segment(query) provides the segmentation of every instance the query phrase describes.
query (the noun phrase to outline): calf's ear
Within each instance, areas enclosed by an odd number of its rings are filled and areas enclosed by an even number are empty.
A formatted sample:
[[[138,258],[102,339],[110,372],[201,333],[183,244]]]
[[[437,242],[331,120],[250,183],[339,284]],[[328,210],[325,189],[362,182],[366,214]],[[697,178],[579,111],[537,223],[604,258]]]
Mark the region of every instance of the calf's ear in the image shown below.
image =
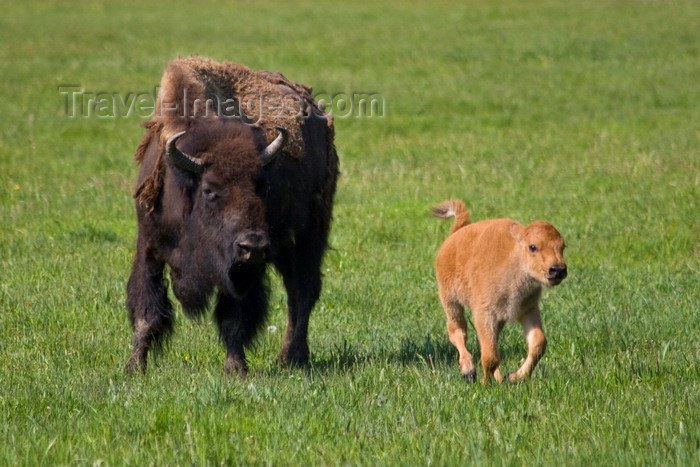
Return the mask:
[[[520,224],[516,222],[513,222],[510,227],[510,232],[513,238],[520,243],[521,242],[523,232],[525,228]]]

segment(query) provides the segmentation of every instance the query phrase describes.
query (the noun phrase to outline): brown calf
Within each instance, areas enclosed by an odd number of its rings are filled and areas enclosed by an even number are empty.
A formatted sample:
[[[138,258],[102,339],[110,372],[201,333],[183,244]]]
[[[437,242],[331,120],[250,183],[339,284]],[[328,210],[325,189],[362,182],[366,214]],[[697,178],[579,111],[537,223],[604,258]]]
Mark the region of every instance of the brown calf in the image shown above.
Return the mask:
[[[469,213],[461,201],[452,199],[432,208],[433,215],[443,219],[456,217],[450,235],[440,248],[436,260],[436,269],[440,299],[446,314],[449,339],[459,352],[459,364],[463,375],[471,384],[477,379],[472,355],[466,350],[467,325],[464,315],[464,307],[470,307],[480,347],[484,376],[482,383],[487,383],[491,374],[499,383],[503,380],[499,366],[498,336],[506,322],[518,321],[522,324],[528,345],[528,356],[520,368],[508,377],[510,382],[521,381],[530,375],[546,349],[546,340],[542,328],[539,305],[542,287],[556,286],[567,276],[567,267],[563,260],[564,240],[556,229],[549,223],[537,221],[526,227],[510,219],[496,219],[470,223]]]

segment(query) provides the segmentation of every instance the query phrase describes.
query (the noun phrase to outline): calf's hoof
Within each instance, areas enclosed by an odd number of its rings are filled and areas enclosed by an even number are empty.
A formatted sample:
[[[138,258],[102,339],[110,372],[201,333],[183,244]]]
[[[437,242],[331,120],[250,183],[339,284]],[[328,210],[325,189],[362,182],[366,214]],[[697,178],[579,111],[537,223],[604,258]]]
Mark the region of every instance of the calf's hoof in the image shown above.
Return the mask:
[[[476,373],[475,369],[470,371],[466,373],[462,373],[465,380],[468,384],[472,384],[476,382]]]
[[[522,383],[525,379],[526,378],[520,376],[516,373],[512,373],[508,374],[507,379],[508,383],[513,384],[517,384]]]

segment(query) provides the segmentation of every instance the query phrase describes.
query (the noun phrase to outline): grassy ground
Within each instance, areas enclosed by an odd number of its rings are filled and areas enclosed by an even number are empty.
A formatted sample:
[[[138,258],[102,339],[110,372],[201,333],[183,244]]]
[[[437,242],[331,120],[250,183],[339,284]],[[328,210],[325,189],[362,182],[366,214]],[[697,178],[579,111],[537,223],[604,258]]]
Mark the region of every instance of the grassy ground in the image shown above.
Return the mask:
[[[700,365],[698,185],[700,181],[700,11],[694,2],[507,0],[506,2],[357,2],[342,7],[332,2],[238,2],[16,2],[4,5],[0,23],[0,465],[410,464],[457,465],[700,465]],[[175,338],[147,375],[128,379],[123,374],[132,338],[123,302],[136,233],[131,196],[136,170],[131,157],[142,133],[140,118],[68,118],[60,85],[74,84],[87,92],[152,93],[169,58],[193,53],[243,63],[253,68],[276,70],[327,93],[378,92],[384,98],[384,117],[338,118],[336,124],[342,170],[323,294],[311,323],[312,365],[307,371],[274,366],[284,327],[284,296],[275,277],[269,330],[250,354],[251,375],[245,382],[223,375],[223,354],[211,322],[194,323],[179,316]],[[428,207],[449,197],[463,198],[476,219],[508,216],[524,222],[546,218],[565,235],[570,276],[563,285],[544,294],[542,308],[550,348],[530,380],[518,386],[466,385],[461,379],[437,297],[432,261],[450,226],[428,216]],[[501,344],[505,370],[514,370],[527,349],[518,326],[506,327]],[[473,332],[468,345],[479,356]]]

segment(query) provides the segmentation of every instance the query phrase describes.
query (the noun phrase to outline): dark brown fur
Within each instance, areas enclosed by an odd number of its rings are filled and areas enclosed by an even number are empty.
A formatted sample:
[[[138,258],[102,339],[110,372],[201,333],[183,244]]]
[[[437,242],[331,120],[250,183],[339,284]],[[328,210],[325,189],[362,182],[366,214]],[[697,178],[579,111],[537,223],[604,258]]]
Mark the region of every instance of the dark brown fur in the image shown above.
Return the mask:
[[[285,149],[287,156],[301,160],[306,154],[306,145],[302,128],[305,120],[314,117],[325,119],[329,136],[327,152],[333,151],[333,115],[326,114],[319,108],[312,95],[312,88],[289,80],[279,72],[253,71],[242,65],[231,62],[218,62],[199,56],[191,56],[171,61],[165,71],[161,80],[159,97],[156,106],[156,117],[142,125],[148,130],[135,154],[135,159],[140,165],[145,155],[145,150],[154,135],[161,135],[161,150],[169,136],[185,129],[188,121],[206,116],[211,117],[219,113],[217,105],[233,99],[232,111],[220,112],[226,116],[240,116],[241,105],[244,110],[246,122],[251,123],[270,141],[277,136],[276,126],[283,126],[289,133],[290,137]],[[141,182],[135,195],[140,203],[152,208],[162,188],[164,168],[163,159],[159,158],[154,163],[153,169]],[[287,104],[283,109],[276,108],[283,101]],[[253,103],[252,109],[245,106],[247,102]]]
[[[225,370],[246,374],[245,348],[263,325],[267,311],[266,262],[272,262],[281,273],[288,296],[288,320],[284,342],[278,358],[285,363],[305,364],[309,357],[307,334],[309,315],[321,291],[321,262],[327,246],[338,167],[338,161],[333,142],[332,120],[317,110],[292,120],[284,118],[251,126],[238,119],[201,115],[195,118],[166,113],[145,124],[147,130],[134,155],[141,166],[136,195],[136,206],[139,228],[137,251],[127,289],[130,317],[134,331],[133,351],[127,367],[128,372],[145,371],[148,351],[165,341],[173,329],[173,309],[168,298],[164,270],[169,265],[173,291],[187,315],[197,317],[207,310],[212,295],[216,294],[214,317],[227,352]],[[187,60],[217,68],[214,62],[197,58],[173,61],[163,77],[162,98],[183,93],[184,88],[201,91],[212,84],[199,80]],[[259,154],[270,143],[267,128],[274,124],[285,126],[290,134],[290,140],[283,153],[264,168]],[[178,150],[195,158],[203,169],[201,174],[181,169],[165,155],[165,141],[179,131],[186,131],[177,143]],[[228,63],[211,82],[226,83],[226,69],[240,66]],[[236,78],[231,77],[231,90],[239,85]],[[294,89],[308,89],[295,83]]]

